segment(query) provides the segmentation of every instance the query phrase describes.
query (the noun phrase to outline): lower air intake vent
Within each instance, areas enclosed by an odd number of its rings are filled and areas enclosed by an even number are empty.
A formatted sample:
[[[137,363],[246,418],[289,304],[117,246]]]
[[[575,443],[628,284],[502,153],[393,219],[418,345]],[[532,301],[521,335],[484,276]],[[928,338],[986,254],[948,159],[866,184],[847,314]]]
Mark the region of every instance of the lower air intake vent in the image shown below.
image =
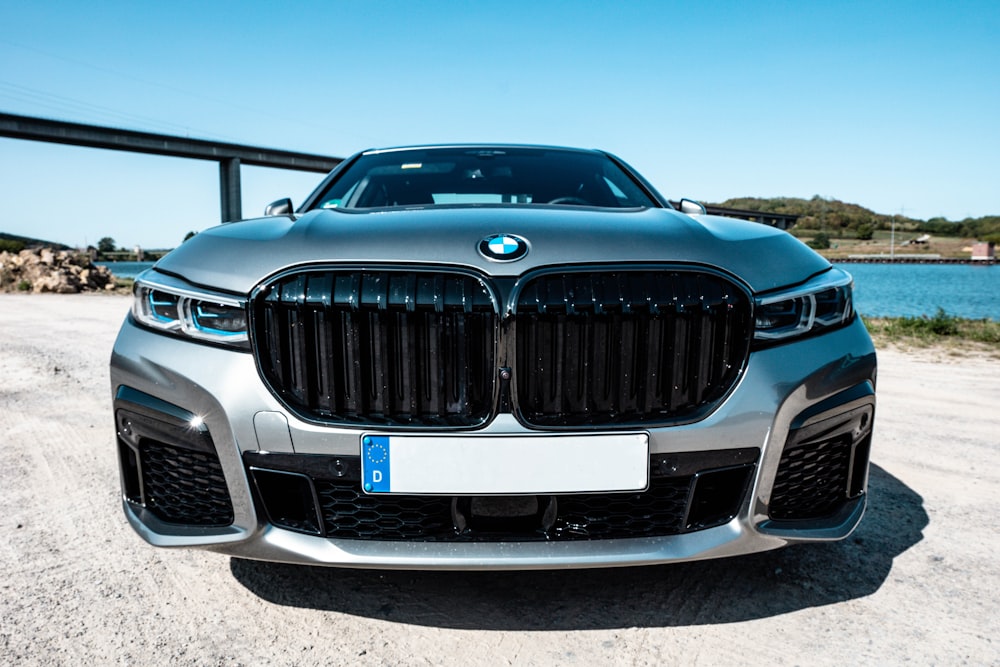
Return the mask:
[[[866,406],[792,431],[782,454],[770,499],[770,517],[774,520],[799,520],[822,519],[833,515],[847,502],[862,495],[865,488],[871,437],[872,407]]]
[[[218,457],[214,454],[175,447],[153,440],[142,440],[139,449],[140,467],[142,471],[145,507],[162,520],[169,523],[205,526],[226,526],[234,522],[233,510]]]
[[[554,496],[438,496],[367,494],[361,488],[359,458],[291,455],[244,452],[244,462],[256,480],[260,499],[272,523],[283,528],[337,539],[394,541],[462,542],[601,540],[675,535],[722,525],[734,518],[742,505],[756,466],[757,449],[653,456],[649,489],[638,493],[569,494]],[[284,479],[283,485],[261,484],[261,475]]]

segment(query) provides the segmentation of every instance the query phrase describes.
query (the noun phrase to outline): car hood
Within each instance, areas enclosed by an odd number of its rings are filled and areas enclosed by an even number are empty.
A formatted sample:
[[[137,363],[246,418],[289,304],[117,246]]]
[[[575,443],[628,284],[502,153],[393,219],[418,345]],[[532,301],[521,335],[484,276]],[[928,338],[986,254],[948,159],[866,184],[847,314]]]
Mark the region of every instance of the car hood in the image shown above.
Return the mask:
[[[330,263],[361,265],[418,263],[471,268],[495,276],[516,276],[543,266],[603,263],[688,263],[718,268],[744,281],[755,294],[798,283],[828,268],[830,264],[791,235],[758,223],[713,216],[690,216],[668,209],[607,210],[582,207],[466,206],[459,207],[359,212],[317,209],[299,217],[268,217],[225,224],[201,232],[161,259],[155,268],[204,287],[245,294],[270,275],[300,265]],[[516,235],[526,240],[531,250],[522,259],[511,262],[490,261],[478,252],[479,243],[487,236],[500,233]]]

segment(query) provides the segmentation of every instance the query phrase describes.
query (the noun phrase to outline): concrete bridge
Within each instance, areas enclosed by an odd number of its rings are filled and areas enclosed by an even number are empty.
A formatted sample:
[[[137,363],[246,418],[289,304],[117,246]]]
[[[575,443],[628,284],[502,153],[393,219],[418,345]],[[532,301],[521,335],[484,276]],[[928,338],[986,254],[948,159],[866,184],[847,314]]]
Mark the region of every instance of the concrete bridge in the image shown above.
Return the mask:
[[[0,136],[11,138],[184,158],[217,161],[220,169],[220,206],[222,223],[242,219],[240,168],[242,164],[328,174],[343,158],[182,137],[31,117],[0,112]],[[793,226],[799,216],[720,207],[707,205],[707,213],[755,221],[785,230]]]
[[[738,209],[709,205],[705,205],[706,211],[710,214],[742,219],[761,223],[784,230],[787,230],[794,226],[797,220],[800,216],[791,214],[769,213],[744,209]]]
[[[12,138],[157,155],[214,161],[220,164],[220,205],[222,223],[242,219],[240,165],[249,165],[321,173],[327,173],[341,162],[342,158],[167,135],[0,113],[0,136]]]

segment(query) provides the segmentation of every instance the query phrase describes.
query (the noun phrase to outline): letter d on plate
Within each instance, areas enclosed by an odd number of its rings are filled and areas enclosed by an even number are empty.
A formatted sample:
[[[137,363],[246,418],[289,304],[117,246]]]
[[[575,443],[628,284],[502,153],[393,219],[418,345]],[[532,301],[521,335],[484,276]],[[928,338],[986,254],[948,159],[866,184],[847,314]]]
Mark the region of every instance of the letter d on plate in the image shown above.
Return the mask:
[[[363,488],[366,493],[385,493],[390,492],[390,447],[389,436],[363,436],[362,441],[362,450]]]

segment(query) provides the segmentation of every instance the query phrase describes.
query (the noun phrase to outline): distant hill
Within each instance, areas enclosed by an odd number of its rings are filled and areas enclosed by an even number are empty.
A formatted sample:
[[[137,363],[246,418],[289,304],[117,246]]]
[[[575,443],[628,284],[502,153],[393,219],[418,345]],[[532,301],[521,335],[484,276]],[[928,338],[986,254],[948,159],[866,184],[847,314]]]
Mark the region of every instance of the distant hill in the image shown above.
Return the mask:
[[[840,235],[849,230],[849,235],[868,229],[889,229],[895,221],[896,230],[931,233],[936,235],[970,237],[986,241],[1000,241],[1000,216],[988,216],[953,222],[940,217],[927,220],[912,219],[903,215],[880,214],[861,206],[834,199],[827,199],[817,195],[809,199],[787,197],[765,198],[746,197],[729,199],[714,205],[772,213],[792,214],[800,216],[795,228],[799,230],[823,230],[834,235]]]
[[[749,197],[728,199],[720,206],[776,213],[799,215],[798,227],[807,229],[825,228],[857,228],[858,225],[867,224],[880,227],[882,223],[891,224],[893,216],[880,214],[856,204],[847,203],[834,199],[826,199],[817,195],[810,199],[786,197],[770,198],[761,198]],[[919,224],[923,221],[913,219],[895,215],[897,227]]]
[[[43,240],[26,237],[0,232],[0,250],[11,250],[25,248],[33,248],[46,247],[58,250],[71,250],[72,248],[64,244]]]

